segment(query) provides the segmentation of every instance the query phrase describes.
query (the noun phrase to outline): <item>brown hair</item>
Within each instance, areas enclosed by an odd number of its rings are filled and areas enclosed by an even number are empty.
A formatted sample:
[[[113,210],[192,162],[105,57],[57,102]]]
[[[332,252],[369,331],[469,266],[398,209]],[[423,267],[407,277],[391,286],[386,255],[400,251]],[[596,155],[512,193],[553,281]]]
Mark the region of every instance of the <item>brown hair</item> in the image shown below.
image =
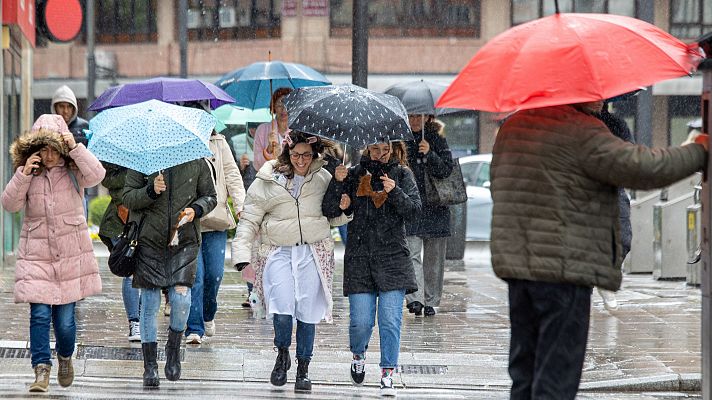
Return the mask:
[[[289,178],[292,178],[294,174],[293,167],[290,156],[290,152],[298,143],[305,143],[311,146],[313,156],[312,161],[318,158],[320,153],[324,152],[324,144],[321,139],[317,136],[310,135],[299,131],[292,131],[288,134],[292,142],[291,144],[285,144],[282,149],[282,151],[277,158],[277,162],[274,168]]]
[[[396,160],[398,161],[400,165],[407,167],[409,166],[407,159],[407,149],[404,142],[400,141],[389,142],[391,149],[392,154],[389,161]],[[370,154],[368,146],[362,151],[362,156],[370,158]]]
[[[291,88],[284,87],[276,89],[273,93],[270,104],[270,109],[272,113],[275,113],[275,105],[278,100],[283,97],[292,92]]]

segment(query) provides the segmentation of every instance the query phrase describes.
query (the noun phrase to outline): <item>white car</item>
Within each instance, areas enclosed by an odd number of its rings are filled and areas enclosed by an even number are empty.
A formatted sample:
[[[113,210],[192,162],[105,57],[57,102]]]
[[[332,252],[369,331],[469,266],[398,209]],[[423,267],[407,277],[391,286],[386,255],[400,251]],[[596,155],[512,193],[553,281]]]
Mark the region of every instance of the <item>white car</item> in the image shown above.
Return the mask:
[[[477,154],[479,155],[466,156],[459,159],[468,197],[467,204],[467,214],[466,237],[466,241],[489,241],[492,215],[492,201],[490,189],[490,166],[492,158],[492,154]]]

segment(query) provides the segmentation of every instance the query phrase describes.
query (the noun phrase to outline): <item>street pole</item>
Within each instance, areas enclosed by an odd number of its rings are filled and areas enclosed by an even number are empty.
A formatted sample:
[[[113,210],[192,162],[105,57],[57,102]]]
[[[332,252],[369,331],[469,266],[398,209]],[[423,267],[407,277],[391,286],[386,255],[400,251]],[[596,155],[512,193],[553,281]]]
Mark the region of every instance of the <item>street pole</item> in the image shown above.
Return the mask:
[[[96,66],[95,57],[95,5],[94,0],[87,0],[86,5],[86,16],[87,66],[87,91],[86,95],[87,107],[93,103],[95,99]],[[92,117],[87,110],[87,117]]]
[[[180,56],[180,78],[187,78],[187,44],[188,40],[187,29],[187,17],[188,7],[187,0],[179,0],[178,28],[179,34]]]
[[[703,400],[712,400],[712,325],[712,277],[712,239],[709,233],[712,228],[712,215],[710,208],[712,200],[709,178],[712,173],[712,159],[708,156],[708,163],[705,170],[702,186],[702,222],[701,227],[702,237],[701,250],[702,256],[701,289],[702,300],[701,304],[702,310],[701,333],[702,367],[702,385]],[[697,68],[703,73],[702,97],[701,95],[702,133],[712,134],[712,31],[699,38],[699,43],[707,57]]]
[[[653,144],[653,126],[652,122],[653,116],[653,98],[652,87],[649,87],[648,90],[642,90],[637,96],[637,107],[635,119],[635,134],[636,143],[651,147]],[[654,2],[651,0],[637,0],[638,18],[649,23],[654,24]],[[645,66],[640,67],[645,69]]]
[[[367,89],[368,83],[367,77],[368,73],[368,0],[353,0],[352,45],[352,83]]]

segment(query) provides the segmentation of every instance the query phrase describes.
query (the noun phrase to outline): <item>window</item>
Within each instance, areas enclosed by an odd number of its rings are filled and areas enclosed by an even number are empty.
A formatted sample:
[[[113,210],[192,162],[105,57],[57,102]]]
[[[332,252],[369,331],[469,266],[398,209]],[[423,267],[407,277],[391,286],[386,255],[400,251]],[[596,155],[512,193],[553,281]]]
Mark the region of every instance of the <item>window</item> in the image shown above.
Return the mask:
[[[156,0],[103,0],[96,2],[95,19],[96,42],[104,44],[123,43],[157,42],[157,33]],[[85,41],[86,32],[84,30],[81,41]]]
[[[695,39],[703,34],[712,30],[712,2],[703,0],[671,0],[670,7],[670,33],[679,38]]]
[[[187,22],[189,40],[223,40],[273,38],[281,36],[281,27],[280,23],[282,0],[190,0]]]
[[[369,26],[369,35],[375,37],[448,37],[453,36],[478,38],[480,34],[480,0],[370,0],[368,4]],[[330,0],[330,30],[332,36],[351,37],[353,0]]]
[[[637,15],[636,10],[636,0],[559,0],[559,8],[560,12],[596,13],[605,13],[629,16],[634,17]],[[554,1],[550,0],[512,0],[512,25],[516,25],[546,16],[553,15],[555,11]]]

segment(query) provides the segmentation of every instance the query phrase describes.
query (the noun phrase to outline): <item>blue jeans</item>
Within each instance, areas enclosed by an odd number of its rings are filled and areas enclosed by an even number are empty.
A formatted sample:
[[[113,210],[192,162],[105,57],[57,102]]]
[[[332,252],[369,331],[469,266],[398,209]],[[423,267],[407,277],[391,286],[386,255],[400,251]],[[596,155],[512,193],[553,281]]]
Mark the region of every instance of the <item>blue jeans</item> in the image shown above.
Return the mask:
[[[394,290],[385,292],[361,293],[349,295],[350,319],[349,331],[350,349],[353,354],[363,356],[367,349],[375,322],[376,310],[378,308],[378,319],[381,357],[380,368],[396,368],[398,364],[398,359],[400,347],[400,339],[403,304],[405,296],[405,290]]]
[[[161,288],[140,289],[141,306],[140,309],[140,319],[141,343],[150,343],[157,342],[157,316],[163,295]],[[182,332],[185,330],[191,301],[191,289],[186,287],[186,294],[181,294],[176,291],[176,286],[171,286],[168,291],[171,306],[170,319],[170,328],[175,332]]]
[[[55,347],[57,354],[63,357],[70,357],[74,351],[76,338],[75,309],[75,303],[71,303],[62,305],[50,305],[44,304],[30,303],[30,340],[31,362],[33,368],[39,364],[51,364],[50,335],[50,323],[53,324],[56,341]]]
[[[192,333],[202,336],[205,332],[204,321],[212,321],[215,317],[218,305],[217,300],[218,291],[223,278],[225,258],[225,248],[227,240],[227,231],[222,231],[202,232],[202,244],[198,254],[196,276],[191,292],[191,305],[187,325],[186,336]]]
[[[132,287],[132,277],[123,278],[122,287],[122,297],[128,321],[139,321],[140,294],[138,289]],[[118,243],[118,238],[111,238],[112,247]]]
[[[297,324],[296,339],[297,343],[296,356],[298,359],[311,360],[313,353],[313,346],[315,335],[315,324],[307,323],[297,320]],[[273,325],[275,333],[274,344],[277,348],[289,348],[291,344],[293,320],[292,315],[278,314],[273,315]]]
[[[347,242],[347,230],[348,224],[346,224],[338,226],[338,229],[341,240],[344,246],[346,246]]]

